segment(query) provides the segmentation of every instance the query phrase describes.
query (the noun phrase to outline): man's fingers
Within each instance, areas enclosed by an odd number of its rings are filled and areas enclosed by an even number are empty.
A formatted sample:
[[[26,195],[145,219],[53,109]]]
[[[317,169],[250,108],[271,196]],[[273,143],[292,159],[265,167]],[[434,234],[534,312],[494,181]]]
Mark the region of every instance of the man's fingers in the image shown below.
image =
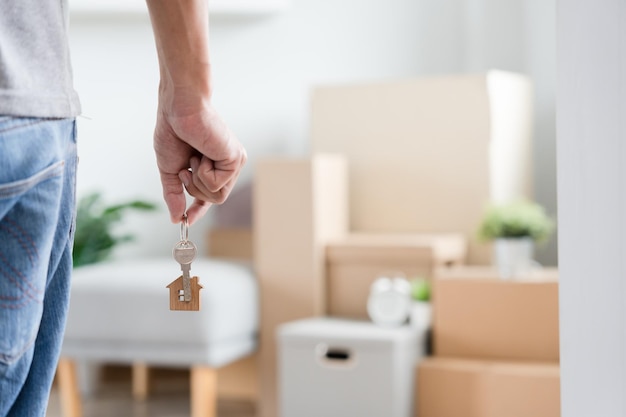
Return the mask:
[[[214,161],[204,155],[201,159],[194,157],[190,162],[195,183],[197,187],[209,193],[217,193],[228,183],[237,176],[242,165],[240,157],[231,161]]]
[[[190,206],[187,211],[188,221],[189,225],[191,225],[197,220],[204,216],[212,204],[212,203],[207,202],[196,198]]]
[[[169,174],[161,172],[160,174],[163,192],[163,196],[169,211],[172,223],[179,223],[184,215],[186,206],[186,201],[183,187],[180,177],[174,174]]]
[[[229,181],[222,183],[218,186],[214,180],[215,170],[207,169],[212,166],[213,162],[204,157],[203,158],[205,161],[204,168],[201,168],[201,163],[199,159],[195,157],[190,160],[191,171],[190,176],[191,180],[190,184],[186,184],[188,191],[191,195],[213,203],[221,204],[225,200],[220,196],[224,195],[221,191]],[[193,189],[190,188],[191,185]]]
[[[199,179],[198,177],[187,170],[183,170],[179,174],[180,179],[184,184],[187,191],[190,195],[199,200],[210,203],[220,204],[224,202],[230,193],[239,175],[239,172],[219,190],[215,192],[209,191]]]
[[[181,180],[184,184],[188,194],[197,199],[209,203],[213,203],[220,204],[226,199],[222,196],[223,194],[221,192],[213,193],[207,190],[205,186],[199,181],[199,179],[190,172],[186,170],[184,170],[179,173]]]
[[[179,185],[184,185],[188,193],[194,197],[194,201],[186,211],[189,225],[191,225],[205,214],[208,210],[212,203],[206,200],[200,191],[193,184],[191,172],[187,170],[182,170],[179,174],[177,180]],[[181,213],[178,222],[182,217],[182,213]]]

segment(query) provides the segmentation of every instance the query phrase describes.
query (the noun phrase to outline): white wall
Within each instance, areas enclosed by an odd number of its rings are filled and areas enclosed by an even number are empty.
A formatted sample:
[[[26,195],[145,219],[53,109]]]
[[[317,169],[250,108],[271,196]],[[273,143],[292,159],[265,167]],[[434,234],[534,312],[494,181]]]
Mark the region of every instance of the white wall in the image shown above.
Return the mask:
[[[555,33],[556,15],[556,0],[466,0],[466,27],[465,70],[474,72],[494,68],[498,68],[528,74],[534,82],[535,108],[533,155],[534,165],[534,183],[535,199],[545,207],[551,216],[556,216],[556,163],[555,102],[556,68],[556,37]],[[557,240],[555,235],[552,240],[538,249],[537,258],[540,262],[550,265],[556,264],[557,254]]]
[[[257,18],[233,18],[211,17],[211,51],[214,68],[215,104],[249,151],[250,161],[242,179],[249,179],[255,162],[263,154],[304,155],[308,149],[308,114],[310,88],[316,84],[345,83],[442,73],[475,72],[494,67],[531,73],[542,86],[538,103],[544,103],[537,124],[539,157],[537,196],[542,203],[554,210],[553,98],[550,103],[553,61],[547,60],[554,42],[553,26],[548,19],[554,8],[554,0],[341,0],[292,0],[289,9],[276,15]],[[71,40],[77,88],[83,100],[84,112],[91,120],[81,119],[79,189],[81,193],[96,188],[103,190],[110,201],[137,196],[160,201],[160,191],[152,154],[151,137],[156,103],[157,67],[151,31],[146,17],[107,16],[95,18],[73,18]],[[179,230],[168,223],[164,207],[160,213],[147,216],[132,216],[123,228],[139,234],[141,244],[128,249],[124,253],[159,254],[169,250]],[[204,230],[210,221],[208,217],[191,231],[192,238],[202,245]],[[554,262],[555,254],[540,255],[542,261]]]
[[[623,417],[626,413],[626,263],[626,140],[626,88],[624,28],[626,8],[622,0],[603,0],[591,3],[585,0],[560,0],[558,16],[558,173],[560,229],[560,294],[562,389],[562,417]]]

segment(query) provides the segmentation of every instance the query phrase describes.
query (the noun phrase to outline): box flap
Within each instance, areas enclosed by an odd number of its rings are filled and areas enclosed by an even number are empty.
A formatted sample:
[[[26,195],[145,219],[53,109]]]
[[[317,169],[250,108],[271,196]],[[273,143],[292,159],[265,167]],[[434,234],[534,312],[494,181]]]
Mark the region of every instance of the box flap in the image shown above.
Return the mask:
[[[327,245],[326,253],[329,262],[351,262],[355,261],[364,262],[396,261],[431,260],[434,264],[456,263],[464,260],[467,250],[467,243],[462,234],[387,234],[353,233],[339,239],[331,241]]]

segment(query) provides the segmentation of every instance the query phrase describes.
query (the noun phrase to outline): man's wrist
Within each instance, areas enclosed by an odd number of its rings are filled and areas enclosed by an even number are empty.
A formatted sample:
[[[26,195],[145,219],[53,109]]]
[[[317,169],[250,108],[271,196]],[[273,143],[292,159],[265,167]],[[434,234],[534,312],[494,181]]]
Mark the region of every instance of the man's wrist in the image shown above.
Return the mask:
[[[168,118],[173,117],[183,117],[201,113],[211,106],[211,90],[210,85],[198,85],[197,83],[190,85],[179,85],[175,86],[170,83],[161,81],[159,88],[159,97],[158,97],[160,113]]]
[[[210,65],[205,65],[207,66],[194,68],[188,67],[184,69],[174,70],[171,71],[167,69],[161,72],[160,89],[160,93],[166,93],[172,95],[178,95],[182,94],[187,95],[195,95],[210,98],[212,94]]]

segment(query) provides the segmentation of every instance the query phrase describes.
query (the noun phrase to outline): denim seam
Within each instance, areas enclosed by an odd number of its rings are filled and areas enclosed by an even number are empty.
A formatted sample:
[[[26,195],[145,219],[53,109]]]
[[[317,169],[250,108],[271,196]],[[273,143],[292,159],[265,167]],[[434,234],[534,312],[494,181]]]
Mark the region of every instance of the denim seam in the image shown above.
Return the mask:
[[[43,301],[39,299],[45,290],[39,290],[31,285],[25,278],[25,276],[19,271],[12,268],[5,258],[0,253],[0,264],[5,266],[1,268],[4,276],[24,293],[18,297],[12,297],[0,296],[0,300],[8,300],[17,301],[26,297],[27,298],[38,303]],[[23,287],[18,280],[14,279],[12,273],[23,279],[27,288]],[[26,305],[23,303],[15,306],[0,305],[1,308],[17,308]],[[8,265],[9,271],[6,268]]]
[[[13,363],[22,356],[25,352],[29,350],[35,341],[37,337],[37,332],[28,342],[24,344],[23,348],[18,352],[12,355],[5,353],[0,353],[0,362],[10,366]]]
[[[13,220],[9,218],[4,218],[2,222],[8,223],[9,228],[2,223],[0,223],[0,229],[4,230],[8,234],[17,241],[20,246],[24,251],[28,257],[32,266],[34,263],[34,261],[39,259],[38,253],[32,238],[24,231],[22,227]]]
[[[19,194],[33,185],[43,181],[62,174],[65,161],[62,160],[54,164],[34,175],[26,179],[17,181],[3,185],[0,185],[0,198],[8,198]]]
[[[0,133],[5,133],[14,130],[32,126],[35,125],[43,123],[47,120],[45,119],[32,119],[25,123],[12,126],[6,128],[2,130],[0,130]]]
[[[30,297],[22,301],[18,304],[9,304],[8,302],[21,300],[26,297],[22,296],[20,297],[2,297],[2,301],[9,301],[6,303],[0,303],[0,309],[5,310],[17,310],[22,308],[33,302],[36,302],[41,305],[43,301],[35,301]]]

